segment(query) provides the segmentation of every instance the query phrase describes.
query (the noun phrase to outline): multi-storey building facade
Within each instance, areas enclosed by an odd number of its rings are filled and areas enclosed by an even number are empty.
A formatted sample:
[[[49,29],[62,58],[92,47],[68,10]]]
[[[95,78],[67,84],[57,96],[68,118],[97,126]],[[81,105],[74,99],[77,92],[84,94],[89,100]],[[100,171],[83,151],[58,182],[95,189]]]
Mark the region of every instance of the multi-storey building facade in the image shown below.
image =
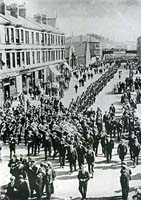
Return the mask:
[[[8,96],[14,96],[18,94],[23,92],[28,93],[30,87],[35,88],[36,86],[45,84],[48,80],[55,81],[55,78],[60,75],[59,70],[60,65],[64,62],[65,46],[65,35],[60,31],[56,28],[47,24],[45,15],[39,16],[38,14],[34,19],[26,18],[26,9],[23,7],[18,7],[15,4],[7,7],[8,11],[5,9],[5,5],[1,0],[0,5],[0,97],[0,101],[4,100]]]
[[[102,59],[101,58],[102,54],[102,50],[100,41],[99,40],[94,38],[93,35],[89,34],[86,35],[74,36],[66,38],[66,55],[66,59],[71,67],[73,68],[73,65],[80,64],[78,65],[88,66],[94,62],[95,62],[96,58]]]

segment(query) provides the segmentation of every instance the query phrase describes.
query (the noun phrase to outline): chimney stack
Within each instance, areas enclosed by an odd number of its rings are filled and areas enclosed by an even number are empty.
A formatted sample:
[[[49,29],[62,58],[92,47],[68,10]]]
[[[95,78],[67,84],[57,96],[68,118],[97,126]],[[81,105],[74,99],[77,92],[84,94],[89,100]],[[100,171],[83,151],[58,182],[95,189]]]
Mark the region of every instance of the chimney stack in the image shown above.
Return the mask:
[[[26,13],[25,2],[23,5],[19,5],[18,7],[19,11],[19,16],[25,18],[26,18]]]
[[[4,0],[0,0],[0,13],[4,15],[5,15],[5,3],[2,1]]]
[[[6,8],[9,12],[10,11],[11,16],[16,17],[14,18],[18,18],[18,9],[17,4],[12,4],[8,6],[6,6]]]
[[[42,20],[42,18],[40,14],[36,14],[38,15],[34,15],[34,17],[35,21],[41,24]]]
[[[47,24],[46,17],[45,13],[43,16],[42,14],[42,24]]]
[[[46,20],[48,25],[55,27],[56,27],[56,18],[47,18]]]

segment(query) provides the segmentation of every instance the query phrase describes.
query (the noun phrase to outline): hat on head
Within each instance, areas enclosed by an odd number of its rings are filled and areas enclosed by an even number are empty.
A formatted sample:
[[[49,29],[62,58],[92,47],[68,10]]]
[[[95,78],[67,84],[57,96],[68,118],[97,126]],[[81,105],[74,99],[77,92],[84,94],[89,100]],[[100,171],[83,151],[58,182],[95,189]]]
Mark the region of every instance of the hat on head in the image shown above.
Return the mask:
[[[23,175],[19,175],[18,178],[19,179],[23,179]]]
[[[124,165],[127,165],[127,162],[123,161],[122,163],[122,167]]]
[[[47,162],[47,163],[50,167],[52,165],[50,161]]]
[[[16,177],[12,176],[11,175],[10,180],[15,180],[15,178]]]

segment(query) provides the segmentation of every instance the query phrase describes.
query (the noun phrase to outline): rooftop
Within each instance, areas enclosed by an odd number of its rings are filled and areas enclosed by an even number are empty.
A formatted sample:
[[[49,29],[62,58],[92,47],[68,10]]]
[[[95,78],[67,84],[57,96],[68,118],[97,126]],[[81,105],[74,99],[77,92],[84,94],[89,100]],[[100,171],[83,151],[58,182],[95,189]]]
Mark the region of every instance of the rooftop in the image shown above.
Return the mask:
[[[78,35],[80,36],[75,36],[67,37],[66,39],[66,43],[76,43],[79,42],[77,43],[82,42],[96,42],[94,43],[98,42],[99,44],[100,41],[94,37],[89,35]]]
[[[59,33],[59,34],[63,34],[64,33],[59,30],[59,29],[47,24],[41,24],[35,21],[34,19],[30,18],[25,18],[18,16],[18,18],[12,16],[8,13],[5,13],[5,15],[1,14],[0,15],[0,24],[4,25],[9,24],[16,26],[22,26],[24,28],[36,30],[40,30],[38,31],[44,30],[48,32]]]

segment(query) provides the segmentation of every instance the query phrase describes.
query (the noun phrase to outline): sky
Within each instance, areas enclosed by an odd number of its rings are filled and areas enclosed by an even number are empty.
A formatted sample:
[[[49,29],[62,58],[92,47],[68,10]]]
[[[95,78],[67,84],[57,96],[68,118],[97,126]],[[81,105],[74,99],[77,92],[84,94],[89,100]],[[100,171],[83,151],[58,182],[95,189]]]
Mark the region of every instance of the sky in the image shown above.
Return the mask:
[[[57,24],[58,28],[64,32],[67,36],[91,33],[99,34],[103,36],[107,37],[115,41],[136,41],[137,37],[141,35],[141,0],[5,0],[5,4],[15,3],[19,4],[25,2],[27,10],[27,14],[31,17],[38,13],[47,14],[47,16],[55,16],[57,13]]]

